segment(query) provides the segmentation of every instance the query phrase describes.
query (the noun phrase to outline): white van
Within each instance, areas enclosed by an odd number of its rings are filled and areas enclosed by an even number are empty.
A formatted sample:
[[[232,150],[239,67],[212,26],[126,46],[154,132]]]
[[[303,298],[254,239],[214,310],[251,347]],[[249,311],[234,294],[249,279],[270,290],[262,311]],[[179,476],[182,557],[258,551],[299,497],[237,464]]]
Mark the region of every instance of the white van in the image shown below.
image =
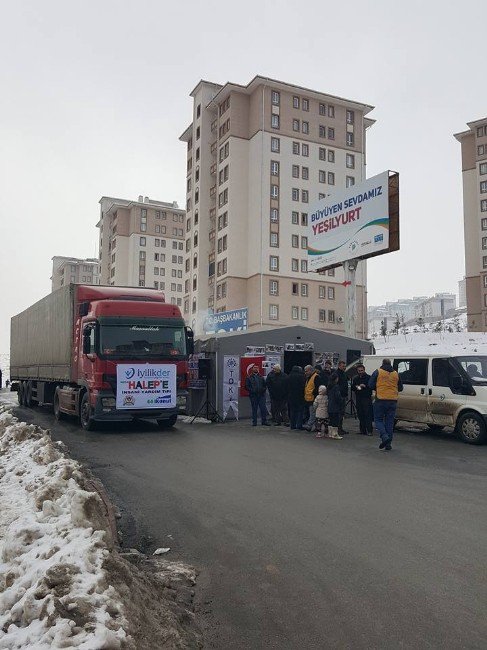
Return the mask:
[[[457,434],[466,442],[472,444],[481,444],[487,441],[487,356],[468,354],[460,356],[444,355],[411,354],[405,355],[389,356],[394,368],[398,373],[403,383],[403,390],[399,395],[396,420],[425,424],[431,429],[442,430],[445,426],[454,427]],[[368,374],[379,368],[384,356],[364,356],[363,361]]]

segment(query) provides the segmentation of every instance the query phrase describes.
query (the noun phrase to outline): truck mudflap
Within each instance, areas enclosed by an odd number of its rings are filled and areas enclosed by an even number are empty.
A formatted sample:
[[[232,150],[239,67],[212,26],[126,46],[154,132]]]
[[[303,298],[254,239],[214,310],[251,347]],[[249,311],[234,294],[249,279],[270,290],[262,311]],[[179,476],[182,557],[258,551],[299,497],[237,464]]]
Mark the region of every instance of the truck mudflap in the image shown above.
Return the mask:
[[[101,391],[95,397],[95,401],[92,416],[95,421],[106,422],[114,422],[131,421],[135,419],[151,419],[162,420],[169,419],[179,414],[180,410],[178,406],[173,408],[161,409],[117,409],[115,406],[115,399],[112,392],[108,391],[105,393]]]

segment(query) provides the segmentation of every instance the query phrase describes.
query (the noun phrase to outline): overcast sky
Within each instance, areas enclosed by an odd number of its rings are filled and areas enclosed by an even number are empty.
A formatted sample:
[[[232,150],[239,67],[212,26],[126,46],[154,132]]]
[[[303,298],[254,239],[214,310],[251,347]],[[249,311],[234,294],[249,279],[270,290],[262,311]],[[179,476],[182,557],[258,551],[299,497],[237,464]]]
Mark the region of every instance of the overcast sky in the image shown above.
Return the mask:
[[[229,81],[245,84],[259,74],[374,105],[371,117],[378,121],[368,134],[368,177],[389,168],[401,173],[401,251],[369,262],[369,304],[446,290],[455,291],[464,269],[460,146],[452,135],[487,113],[485,66],[486,23],[484,2],[472,0],[450,3],[431,1],[388,2],[273,1],[266,0],[185,2],[102,0],[77,2],[62,0],[1,0],[2,37],[0,43],[0,279],[2,290],[0,313],[0,353],[8,349],[9,318],[49,292],[52,255],[91,257],[97,253],[98,200],[103,194],[132,199],[140,194],[185,205],[185,147],[177,138],[190,121],[192,105],[188,94],[201,78],[221,83]]]

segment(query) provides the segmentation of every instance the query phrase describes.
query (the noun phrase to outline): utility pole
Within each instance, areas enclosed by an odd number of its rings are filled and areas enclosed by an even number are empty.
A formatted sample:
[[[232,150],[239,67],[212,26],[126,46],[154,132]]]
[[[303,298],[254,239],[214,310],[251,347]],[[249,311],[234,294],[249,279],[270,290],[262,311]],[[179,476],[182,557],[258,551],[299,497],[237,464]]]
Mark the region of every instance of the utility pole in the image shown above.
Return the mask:
[[[346,301],[345,324],[345,335],[351,338],[356,338],[357,334],[356,315],[356,271],[358,263],[358,259],[351,259],[342,263],[344,270],[344,280],[343,284],[346,290]]]

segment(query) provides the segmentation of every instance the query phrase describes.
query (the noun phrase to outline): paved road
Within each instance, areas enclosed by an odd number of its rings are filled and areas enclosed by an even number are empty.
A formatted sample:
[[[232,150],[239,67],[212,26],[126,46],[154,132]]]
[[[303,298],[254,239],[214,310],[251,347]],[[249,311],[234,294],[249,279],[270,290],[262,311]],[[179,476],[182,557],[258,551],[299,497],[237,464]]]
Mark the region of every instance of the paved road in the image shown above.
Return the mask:
[[[88,435],[72,424],[55,425],[51,415],[19,408],[21,414],[53,429],[53,435],[67,443],[73,455],[93,468],[124,511],[128,545],[143,536],[154,546],[170,546],[172,559],[182,559],[201,568],[197,596],[209,648],[230,649],[416,648],[485,648],[487,635],[487,509],[486,505],[487,447],[471,447],[447,435],[408,432],[398,433],[392,453],[378,452],[376,440],[351,434],[342,441],[317,440],[305,433],[240,425],[184,425],[164,434],[148,423]]]

